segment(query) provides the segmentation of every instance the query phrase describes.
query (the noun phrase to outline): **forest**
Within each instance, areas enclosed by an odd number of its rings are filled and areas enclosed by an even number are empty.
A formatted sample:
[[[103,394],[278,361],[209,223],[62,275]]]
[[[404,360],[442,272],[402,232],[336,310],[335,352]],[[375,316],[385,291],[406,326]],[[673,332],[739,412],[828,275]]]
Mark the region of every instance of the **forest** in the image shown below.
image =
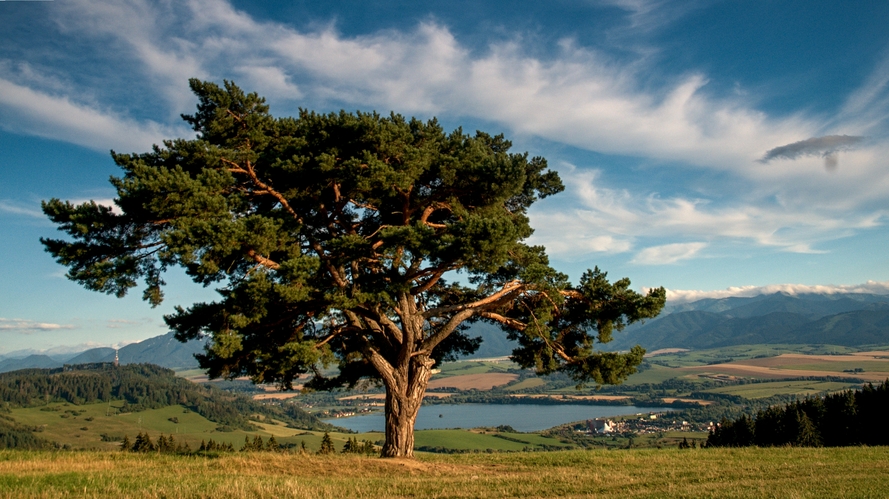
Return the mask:
[[[886,424],[886,414],[889,407],[889,379],[876,386],[867,383],[859,390],[848,390],[820,397],[812,397],[790,403],[783,407],[774,406],[758,411],[754,418],[744,415],[734,420],[724,419],[708,436],[707,445],[712,447],[781,446],[824,446],[831,447],[857,445],[889,445],[889,428]]]

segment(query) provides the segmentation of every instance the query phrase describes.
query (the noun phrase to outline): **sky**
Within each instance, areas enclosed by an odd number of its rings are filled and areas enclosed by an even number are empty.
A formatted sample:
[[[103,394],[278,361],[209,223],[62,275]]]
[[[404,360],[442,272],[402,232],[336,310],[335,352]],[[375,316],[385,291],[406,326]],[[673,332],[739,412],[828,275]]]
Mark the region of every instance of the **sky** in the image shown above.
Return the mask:
[[[163,305],[152,309],[137,292],[123,299],[84,290],[64,277],[65,269],[43,250],[38,238],[59,236],[40,209],[40,201],[52,198],[112,204],[115,193],[107,179],[119,173],[108,152],[143,152],[165,139],[194,136],[179,115],[194,112],[196,100],[186,84],[191,76],[220,83],[226,79],[266,97],[274,116],[295,115],[299,109],[395,112],[424,119],[437,117],[445,128],[506,134],[517,151],[544,156],[566,183],[565,192],[539,202],[531,209],[532,243],[545,245],[555,267],[575,278],[597,265],[613,278],[629,277],[637,289],[665,286],[672,301],[773,292],[889,292],[889,29],[889,1],[662,0],[438,1],[257,1],[238,0],[0,1],[0,354],[26,349],[59,351],[89,345],[121,345],[166,333],[163,316],[176,306],[214,299],[215,293],[172,271]]]

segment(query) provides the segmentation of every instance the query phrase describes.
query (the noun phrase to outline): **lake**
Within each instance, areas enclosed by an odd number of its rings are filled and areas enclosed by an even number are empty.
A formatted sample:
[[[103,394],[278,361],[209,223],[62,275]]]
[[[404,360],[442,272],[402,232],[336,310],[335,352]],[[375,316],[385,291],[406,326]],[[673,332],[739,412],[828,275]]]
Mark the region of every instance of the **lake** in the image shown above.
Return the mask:
[[[502,404],[443,404],[422,406],[419,412],[415,426],[417,430],[430,429],[492,427],[503,425],[508,425],[521,432],[533,432],[576,421],[632,414],[669,411],[669,408],[608,405],[584,405]],[[384,413],[374,413],[366,415],[344,418],[326,419],[325,422],[359,432],[384,431]]]

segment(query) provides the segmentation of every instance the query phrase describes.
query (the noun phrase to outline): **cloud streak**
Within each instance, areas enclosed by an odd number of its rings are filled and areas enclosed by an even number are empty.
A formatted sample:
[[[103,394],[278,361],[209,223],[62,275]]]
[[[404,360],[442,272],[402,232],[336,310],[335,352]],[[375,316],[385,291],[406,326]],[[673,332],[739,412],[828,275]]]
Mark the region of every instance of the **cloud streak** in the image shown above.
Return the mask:
[[[64,325],[52,323],[41,322],[23,319],[12,319],[0,318],[0,332],[11,332],[23,334],[31,334],[39,332],[55,331],[65,329],[74,329],[73,325]]]
[[[139,122],[82,104],[75,103],[68,96],[53,96],[13,82],[0,77],[0,116],[7,115],[1,126],[9,130],[72,143],[99,150],[119,149],[126,150],[144,150],[166,138],[187,134],[186,127],[173,128],[149,121]]]
[[[630,263],[645,265],[657,265],[672,264],[683,260],[687,260],[693,258],[702,250],[709,245],[703,242],[692,242],[690,243],[676,243],[650,247],[644,249],[637,254]]]
[[[531,213],[532,225],[537,228],[532,243],[545,245],[550,253],[561,258],[574,258],[585,253],[623,253],[647,241],[668,238],[690,240],[695,242],[656,246],[645,249],[635,255],[633,263],[646,265],[667,264],[698,256],[707,244],[723,241],[734,244],[743,243],[797,253],[819,253],[815,246],[821,242],[851,235],[856,231],[877,227],[883,223],[885,212],[865,213],[841,209],[826,200],[815,206],[753,197],[748,203],[743,198],[727,203],[715,203],[706,199],[680,196],[662,197],[655,194],[635,194],[627,190],[610,188],[602,179],[602,171],[584,170],[567,165],[559,170],[568,187],[569,202],[557,205],[544,202],[539,209]]]
[[[825,159],[825,166],[829,169],[835,168],[838,162],[837,153],[841,151],[847,151],[853,149],[864,141],[865,137],[842,135],[829,135],[827,136],[815,137],[770,149],[765,154],[758,162],[766,164],[775,159],[781,159],[794,160],[802,156],[819,156]]]
[[[688,303],[704,299],[718,299],[732,297],[752,297],[766,294],[785,293],[790,295],[811,294],[875,294],[882,295],[889,294],[889,281],[868,281],[862,284],[848,285],[814,285],[792,284],[780,284],[764,286],[748,286],[732,287],[722,290],[703,291],[699,290],[675,290],[667,289],[667,299],[670,304]]]

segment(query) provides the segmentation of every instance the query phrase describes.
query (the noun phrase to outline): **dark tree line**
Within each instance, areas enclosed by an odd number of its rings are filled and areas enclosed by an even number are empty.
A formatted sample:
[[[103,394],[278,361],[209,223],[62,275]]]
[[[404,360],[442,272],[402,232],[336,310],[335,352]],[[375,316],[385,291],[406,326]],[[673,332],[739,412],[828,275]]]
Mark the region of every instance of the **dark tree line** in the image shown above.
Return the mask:
[[[745,414],[734,420],[724,419],[709,435],[706,446],[719,447],[770,446],[832,446],[869,445],[889,445],[889,428],[886,424],[886,415],[889,408],[889,379],[878,386],[869,383],[859,390],[850,390],[828,395],[822,398],[816,397],[794,402],[782,407],[775,406],[759,411],[753,419]]]

